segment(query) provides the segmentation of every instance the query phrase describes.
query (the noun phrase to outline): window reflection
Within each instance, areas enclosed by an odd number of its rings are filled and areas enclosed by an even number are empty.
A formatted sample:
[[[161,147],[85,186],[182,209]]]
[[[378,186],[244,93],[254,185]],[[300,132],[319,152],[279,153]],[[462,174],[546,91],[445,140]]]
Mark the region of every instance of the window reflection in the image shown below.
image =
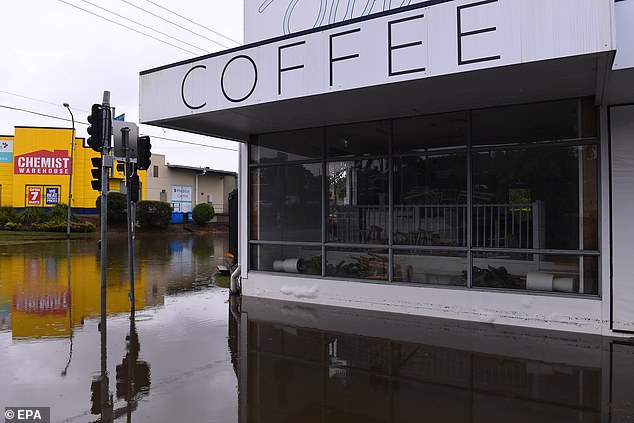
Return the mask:
[[[466,153],[395,158],[393,193],[394,197],[393,216],[394,244],[419,245],[466,246],[466,196],[467,192]]]
[[[325,276],[426,284],[536,290],[534,271],[552,273],[554,278],[566,278],[565,292],[595,295],[599,293],[599,155],[596,112],[592,99],[574,99],[350,124],[256,136],[251,143],[251,215],[250,224],[252,245],[282,241],[285,246],[252,248],[252,269],[276,271],[285,258],[310,259],[302,252],[307,243],[318,243],[311,255],[321,257],[320,248],[326,250]]]
[[[558,147],[532,149],[496,150],[473,153],[473,246],[484,247],[532,248],[566,249],[571,250],[598,246],[597,230],[584,232],[584,242],[580,243],[580,220],[589,228],[597,228],[598,204],[597,157],[596,146]]]
[[[388,195],[388,177],[387,160],[381,159],[364,160],[327,163],[328,181],[328,213],[327,240],[331,242],[360,243],[370,243],[385,244],[388,240],[388,224],[389,218]]]
[[[321,164],[300,164],[252,168],[251,173],[251,238],[258,240],[291,241],[321,241],[321,220],[322,212],[321,192]]]

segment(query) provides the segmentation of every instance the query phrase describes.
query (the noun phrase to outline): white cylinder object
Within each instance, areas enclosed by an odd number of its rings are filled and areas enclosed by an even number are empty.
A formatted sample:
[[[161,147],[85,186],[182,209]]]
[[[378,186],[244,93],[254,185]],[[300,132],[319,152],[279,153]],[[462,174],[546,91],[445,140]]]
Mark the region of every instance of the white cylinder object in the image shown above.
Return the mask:
[[[273,263],[273,270],[278,272],[283,271],[283,260],[274,260]]]
[[[301,259],[297,258],[288,258],[283,260],[283,271],[289,273],[297,273],[299,272],[298,268],[298,264]]]
[[[554,291],[565,292],[573,292],[573,285],[574,279],[571,277],[558,277],[553,279],[553,289]]]
[[[527,275],[526,287],[528,290],[532,290],[553,291],[553,281],[554,275],[550,273],[540,272],[528,272]]]

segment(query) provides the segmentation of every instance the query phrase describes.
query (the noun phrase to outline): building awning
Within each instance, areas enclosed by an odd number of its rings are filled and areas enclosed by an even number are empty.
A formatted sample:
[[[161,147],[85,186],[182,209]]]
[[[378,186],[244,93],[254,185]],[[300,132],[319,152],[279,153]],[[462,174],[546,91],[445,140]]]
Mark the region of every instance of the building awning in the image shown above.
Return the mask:
[[[494,1],[467,3],[453,1],[429,2],[261,42],[142,72],[140,84],[140,119],[143,123],[246,142],[250,135],[293,129],[563,98],[593,96],[601,101],[614,54],[611,30],[611,16],[608,2],[580,1],[574,10],[559,7],[555,2],[528,0],[502,2]]]
[[[573,97],[600,96],[603,91],[603,82],[610,58],[607,52],[503,67],[371,87],[233,108],[167,119],[145,122],[153,125],[223,138],[246,142],[250,134],[255,134],[318,126],[468,109]]]

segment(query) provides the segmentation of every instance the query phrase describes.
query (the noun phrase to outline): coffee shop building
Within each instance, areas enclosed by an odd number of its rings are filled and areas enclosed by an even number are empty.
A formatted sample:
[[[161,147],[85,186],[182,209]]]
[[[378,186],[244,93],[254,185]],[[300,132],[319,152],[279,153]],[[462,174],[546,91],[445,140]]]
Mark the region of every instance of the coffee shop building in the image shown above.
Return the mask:
[[[611,336],[625,336],[634,332],[634,29],[634,0],[447,0],[383,2],[330,1],[313,2],[244,0],[246,45],[140,73],[140,120],[145,123],[240,141],[239,261],[243,296]]]

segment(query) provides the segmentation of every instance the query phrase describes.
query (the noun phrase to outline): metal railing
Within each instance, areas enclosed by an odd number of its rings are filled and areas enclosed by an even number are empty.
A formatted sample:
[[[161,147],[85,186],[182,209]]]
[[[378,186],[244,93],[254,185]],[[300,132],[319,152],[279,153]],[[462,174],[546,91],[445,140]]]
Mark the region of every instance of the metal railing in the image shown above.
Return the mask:
[[[537,249],[543,247],[543,206],[539,201],[529,204],[473,204],[472,209],[472,222],[473,228],[472,247],[495,248]],[[467,218],[467,204],[429,204],[427,205],[394,205],[393,210],[393,243],[407,245],[466,246]],[[387,243],[390,213],[388,206],[337,206],[329,216],[328,241],[348,243],[371,243],[376,242]]]

